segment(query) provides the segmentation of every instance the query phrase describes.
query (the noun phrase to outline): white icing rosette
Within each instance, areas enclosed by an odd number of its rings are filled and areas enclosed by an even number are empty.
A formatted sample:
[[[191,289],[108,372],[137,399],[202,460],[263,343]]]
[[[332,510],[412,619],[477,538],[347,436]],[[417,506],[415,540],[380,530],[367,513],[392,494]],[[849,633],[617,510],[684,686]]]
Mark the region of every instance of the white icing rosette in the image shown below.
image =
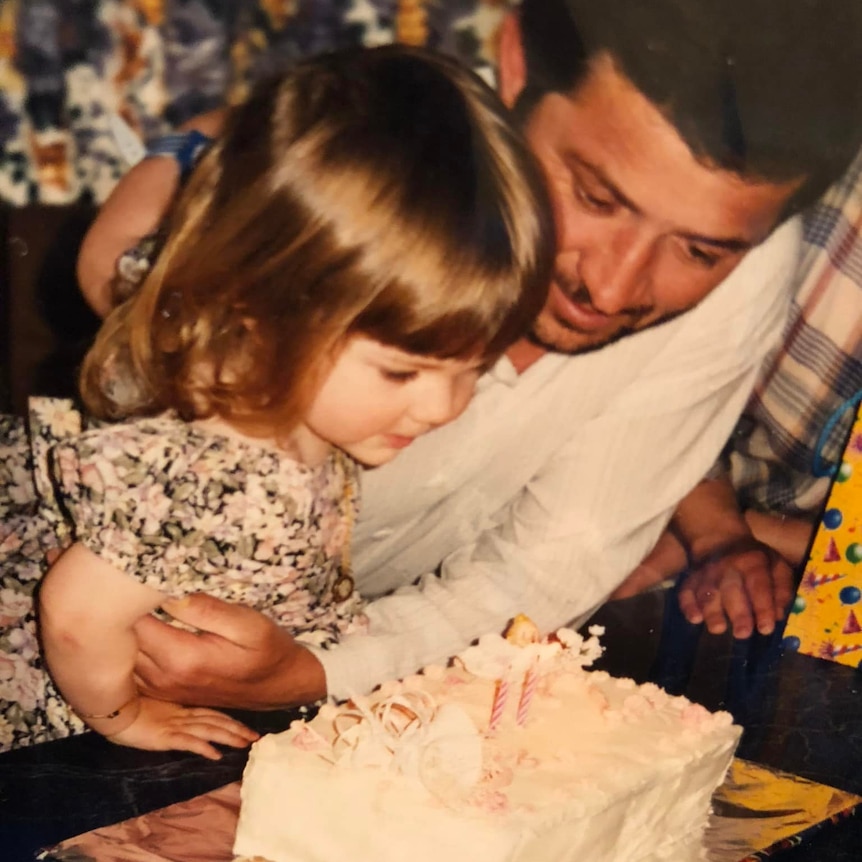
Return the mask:
[[[565,661],[568,666],[575,665],[582,667],[589,667],[601,656],[604,650],[599,641],[600,636],[604,634],[605,630],[603,626],[593,625],[588,628],[589,638],[584,638],[577,632],[571,629],[565,628],[558,629],[555,633],[555,637],[561,645],[564,653]]]
[[[335,737],[332,746],[335,762],[350,768],[376,768],[395,771],[405,776],[419,779],[431,793],[445,801],[455,796],[462,798],[481,780],[483,759],[481,737],[475,725],[463,708],[454,704],[439,706],[427,692],[405,686],[373,703],[367,698],[356,697],[349,708],[339,711],[334,718]]]
[[[479,639],[476,645],[470,647],[458,655],[457,660],[468,672],[479,678],[495,680],[508,676],[521,655],[521,649],[498,634],[486,634]]]

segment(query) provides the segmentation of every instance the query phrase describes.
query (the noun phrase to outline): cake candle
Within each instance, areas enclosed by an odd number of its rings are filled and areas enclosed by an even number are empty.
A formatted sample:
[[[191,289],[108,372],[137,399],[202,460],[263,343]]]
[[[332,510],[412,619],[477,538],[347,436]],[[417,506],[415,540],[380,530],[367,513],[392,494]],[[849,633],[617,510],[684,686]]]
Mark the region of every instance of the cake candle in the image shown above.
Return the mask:
[[[494,694],[490,719],[488,729],[488,734],[491,735],[495,733],[500,726],[508,698],[509,688],[509,683],[508,674],[497,679]]]
[[[538,657],[536,657],[530,665],[525,673],[520,697],[517,710],[517,717],[516,719],[518,726],[523,727],[526,722],[533,697],[537,686],[538,676]]]

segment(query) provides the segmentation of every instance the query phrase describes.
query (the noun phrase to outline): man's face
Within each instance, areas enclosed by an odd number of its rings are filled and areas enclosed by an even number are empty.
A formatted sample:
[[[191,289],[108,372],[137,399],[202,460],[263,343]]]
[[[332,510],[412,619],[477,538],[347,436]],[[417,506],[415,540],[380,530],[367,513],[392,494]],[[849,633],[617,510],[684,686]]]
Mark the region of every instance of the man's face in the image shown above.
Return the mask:
[[[526,122],[525,133],[547,176],[555,216],[558,246],[555,274],[547,303],[537,319],[531,338],[544,348],[572,354],[595,349],[636,331],[650,327],[693,307],[729,274],[749,249],[767,237],[798,181],[781,184],[748,182],[727,171],[710,169],[697,161],[670,123],[606,58],[600,58],[574,95],[549,94],[540,101]]]

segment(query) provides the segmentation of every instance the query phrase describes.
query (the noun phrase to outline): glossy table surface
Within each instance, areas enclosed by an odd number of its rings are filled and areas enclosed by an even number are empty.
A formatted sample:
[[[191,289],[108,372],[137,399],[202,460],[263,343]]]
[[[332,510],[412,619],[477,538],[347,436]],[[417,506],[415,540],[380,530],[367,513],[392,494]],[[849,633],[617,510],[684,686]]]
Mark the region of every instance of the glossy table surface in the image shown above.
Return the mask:
[[[862,795],[862,671],[794,653],[781,653],[780,633],[768,638],[757,635],[746,641],[735,641],[729,636],[711,636],[681,619],[672,591],[658,591],[606,605],[592,621],[604,624],[606,652],[599,665],[616,675],[655,681],[673,693],[682,693],[712,709],[726,708],[745,729],[738,753],[744,758]],[[38,850],[62,839],[192,797],[239,778],[246,753],[229,751],[218,763],[179,753],[159,754],[120,748],[90,734],[0,755],[0,858],[6,862],[30,862]],[[780,862],[857,862],[862,858],[862,816],[861,812],[838,825],[824,830],[803,845],[781,853]],[[262,732],[283,729],[297,714],[283,712],[241,716]]]

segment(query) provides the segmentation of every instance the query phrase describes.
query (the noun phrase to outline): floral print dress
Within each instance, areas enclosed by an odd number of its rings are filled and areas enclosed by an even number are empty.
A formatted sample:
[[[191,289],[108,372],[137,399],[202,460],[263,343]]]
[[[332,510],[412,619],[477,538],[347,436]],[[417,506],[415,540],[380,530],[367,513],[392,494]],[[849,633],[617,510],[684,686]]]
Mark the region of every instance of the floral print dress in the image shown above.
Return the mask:
[[[29,428],[17,417],[0,417],[0,751],[85,731],[86,727],[64,702],[44,668],[38,649],[33,594],[44,572],[62,548],[78,541],[117,569],[117,577],[131,577],[174,598],[200,591],[263,611],[305,643],[326,647],[365,624],[361,602],[354,590],[345,597],[335,587],[356,509],[357,466],[338,452],[318,467],[309,467],[263,445],[165,416],[87,427],[70,402],[53,399],[31,400]]]

